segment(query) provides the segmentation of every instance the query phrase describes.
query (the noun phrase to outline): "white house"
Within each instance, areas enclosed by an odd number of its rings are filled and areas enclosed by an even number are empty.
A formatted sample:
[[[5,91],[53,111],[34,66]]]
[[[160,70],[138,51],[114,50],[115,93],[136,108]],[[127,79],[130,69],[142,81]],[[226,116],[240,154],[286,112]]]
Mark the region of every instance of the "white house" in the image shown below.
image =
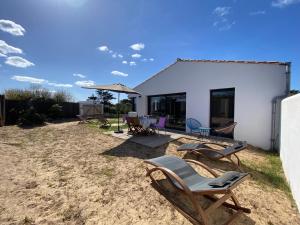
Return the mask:
[[[215,60],[193,60],[177,59],[176,62],[170,65],[134,88],[134,89],[142,95],[134,97],[135,108],[139,115],[162,115],[167,116],[168,120],[167,127],[175,129],[180,129],[188,131],[185,124],[186,118],[194,118],[198,120],[206,127],[217,127],[233,121],[237,122],[237,126],[234,134],[234,138],[240,140],[245,140],[250,144],[265,149],[270,149],[278,146],[280,123],[280,109],[279,105],[281,99],[288,95],[290,87],[290,63],[284,62],[235,61]]]

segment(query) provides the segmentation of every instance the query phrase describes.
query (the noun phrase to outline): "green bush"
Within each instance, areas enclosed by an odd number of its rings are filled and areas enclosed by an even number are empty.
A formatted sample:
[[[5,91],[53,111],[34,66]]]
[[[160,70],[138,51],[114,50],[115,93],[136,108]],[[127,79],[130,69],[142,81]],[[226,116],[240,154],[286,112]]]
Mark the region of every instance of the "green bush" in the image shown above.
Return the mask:
[[[29,103],[32,107],[33,106],[37,113],[42,114],[47,114],[52,106],[53,105],[56,103],[54,99],[47,98],[41,97],[35,97],[31,99]]]
[[[54,93],[40,86],[35,85],[27,89],[11,89],[5,90],[5,97],[13,107],[9,107],[9,116],[7,120],[9,124],[14,124],[18,123],[27,125],[36,124],[35,122],[36,120],[38,124],[44,121],[46,116],[51,119],[56,119],[64,117],[63,109],[60,105],[63,103],[72,101],[73,98],[71,94],[64,90],[59,90]]]
[[[51,119],[57,119],[62,117],[63,115],[62,105],[61,107],[59,104],[55,104],[51,106],[47,114]]]
[[[22,126],[27,126],[40,125],[44,124],[45,120],[45,116],[42,114],[37,113],[33,106],[28,109],[23,111],[23,113],[21,113],[19,120],[19,124]]]

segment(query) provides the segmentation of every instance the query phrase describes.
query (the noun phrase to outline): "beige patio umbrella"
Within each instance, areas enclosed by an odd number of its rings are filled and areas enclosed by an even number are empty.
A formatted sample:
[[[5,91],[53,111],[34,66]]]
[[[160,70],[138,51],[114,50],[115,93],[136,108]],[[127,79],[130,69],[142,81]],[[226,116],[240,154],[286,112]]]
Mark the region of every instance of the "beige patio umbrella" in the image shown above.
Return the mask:
[[[108,91],[117,92],[118,94],[118,103],[119,105],[120,97],[120,93],[131,94],[139,94],[139,93],[132,89],[122,84],[118,83],[119,84],[103,85],[94,85],[86,87],[82,87],[85,88],[89,89],[104,90]],[[121,133],[124,131],[120,130],[119,121],[119,106],[117,112],[118,118],[118,130],[114,132],[117,133]]]

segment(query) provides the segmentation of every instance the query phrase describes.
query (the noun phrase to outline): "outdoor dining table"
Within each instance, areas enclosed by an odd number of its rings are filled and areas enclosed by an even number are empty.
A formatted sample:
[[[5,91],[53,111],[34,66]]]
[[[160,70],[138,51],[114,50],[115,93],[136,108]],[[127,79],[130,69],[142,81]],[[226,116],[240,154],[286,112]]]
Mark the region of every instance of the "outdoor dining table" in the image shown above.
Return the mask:
[[[152,124],[156,124],[157,123],[157,119],[156,118],[146,117],[140,117],[139,119],[140,123],[144,130],[145,128],[145,130],[149,129]]]

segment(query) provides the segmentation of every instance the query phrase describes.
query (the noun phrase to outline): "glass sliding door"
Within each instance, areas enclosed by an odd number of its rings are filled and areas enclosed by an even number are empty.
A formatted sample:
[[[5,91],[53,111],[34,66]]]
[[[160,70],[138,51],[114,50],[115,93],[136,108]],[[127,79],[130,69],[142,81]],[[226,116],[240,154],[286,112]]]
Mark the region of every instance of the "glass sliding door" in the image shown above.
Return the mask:
[[[211,128],[214,128],[224,126],[230,123],[234,122],[234,109],[235,89],[233,88],[229,88],[227,89],[221,89],[211,90],[210,93],[210,124]]]
[[[167,122],[166,124],[167,128],[182,130],[185,130],[186,110],[186,94],[184,93],[179,93],[177,94],[170,94],[166,95],[150,96],[148,98],[148,114],[154,116],[166,116],[167,118]]]

